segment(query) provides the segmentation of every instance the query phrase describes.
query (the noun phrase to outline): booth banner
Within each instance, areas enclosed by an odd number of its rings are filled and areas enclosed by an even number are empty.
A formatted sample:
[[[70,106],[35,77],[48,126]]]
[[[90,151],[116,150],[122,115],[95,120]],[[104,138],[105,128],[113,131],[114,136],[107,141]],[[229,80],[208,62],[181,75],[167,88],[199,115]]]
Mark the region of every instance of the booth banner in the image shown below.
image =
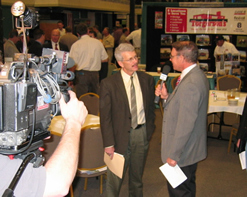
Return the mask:
[[[239,8],[172,8],[166,7],[165,28],[165,33],[176,33],[199,34],[236,34],[240,35],[243,34],[247,34],[247,7]]]

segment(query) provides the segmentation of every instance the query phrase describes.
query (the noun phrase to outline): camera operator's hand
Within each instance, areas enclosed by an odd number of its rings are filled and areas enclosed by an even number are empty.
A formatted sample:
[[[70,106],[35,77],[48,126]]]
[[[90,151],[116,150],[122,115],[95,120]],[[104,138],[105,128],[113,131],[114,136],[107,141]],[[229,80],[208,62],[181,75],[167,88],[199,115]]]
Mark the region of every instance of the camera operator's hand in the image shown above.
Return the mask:
[[[68,92],[70,96],[70,101],[67,103],[66,104],[62,95],[61,98],[59,102],[61,110],[62,115],[66,121],[66,122],[71,120],[79,122],[81,125],[82,126],[84,124],[86,116],[87,116],[88,112],[83,102],[77,100],[79,99],[76,98],[76,94],[72,91],[69,90]]]
[[[46,171],[46,184],[44,193],[43,197],[52,196],[66,196],[68,192],[74,178],[77,168],[78,163],[79,147],[81,128],[85,121],[88,112],[83,102],[77,100],[75,92],[69,91],[70,99],[69,103],[65,103],[63,96],[61,97],[60,102],[59,100],[62,115],[66,122],[64,130],[60,141],[56,149],[45,165]]]

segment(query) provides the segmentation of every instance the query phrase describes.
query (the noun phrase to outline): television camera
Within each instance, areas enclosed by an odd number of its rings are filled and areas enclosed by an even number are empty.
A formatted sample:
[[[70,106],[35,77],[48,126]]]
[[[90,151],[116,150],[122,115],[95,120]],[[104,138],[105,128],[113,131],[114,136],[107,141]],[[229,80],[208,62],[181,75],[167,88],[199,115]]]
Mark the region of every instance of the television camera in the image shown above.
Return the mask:
[[[62,94],[65,98],[65,102],[69,100],[67,80],[73,80],[74,73],[66,70],[74,65],[74,61],[69,57],[69,53],[61,51],[57,51],[50,49],[43,49],[42,57],[31,57],[26,50],[26,29],[31,29],[37,26],[38,15],[34,10],[26,7],[23,2],[19,1],[12,5],[11,11],[16,18],[16,28],[22,30],[24,38],[22,60],[11,62],[7,79],[0,79],[0,154],[5,155],[12,155],[16,158],[20,158],[24,160],[12,181],[9,187],[5,192],[3,196],[13,196],[13,191],[28,163],[32,162],[34,167],[38,167],[43,164],[44,159],[39,149],[43,144],[43,139],[49,137],[50,133],[48,130],[52,117],[59,114],[59,106],[58,102]]]

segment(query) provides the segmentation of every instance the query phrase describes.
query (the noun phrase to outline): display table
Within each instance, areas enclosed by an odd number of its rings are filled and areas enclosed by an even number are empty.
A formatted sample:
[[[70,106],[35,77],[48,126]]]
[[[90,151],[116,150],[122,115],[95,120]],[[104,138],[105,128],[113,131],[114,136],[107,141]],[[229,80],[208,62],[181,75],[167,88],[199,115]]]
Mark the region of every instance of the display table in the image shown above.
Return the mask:
[[[182,73],[168,73],[168,76],[166,81],[166,85],[168,92],[168,93],[172,93],[173,90],[172,87],[171,83],[172,79],[180,75]],[[207,75],[207,78],[209,82],[210,90],[214,90],[215,88],[215,79],[213,74],[209,74],[211,75]],[[148,74],[152,76],[153,76],[155,83],[156,85],[157,83],[160,78],[161,73],[153,72],[145,72]],[[114,69],[112,72],[112,74],[114,74],[120,70],[118,69]]]
[[[225,91],[210,90],[209,94],[208,111],[209,115],[211,113],[217,112],[225,112],[234,113],[240,115],[242,115],[246,97],[247,95],[247,93],[240,93],[240,96],[238,101],[238,105],[234,106],[230,106],[228,103],[227,96],[227,92]],[[224,121],[224,117],[223,113],[221,113],[220,117],[220,121],[219,123],[215,123],[213,122],[209,124],[209,128],[211,124],[218,124],[219,126],[219,133],[216,139],[222,139],[221,132],[221,126],[224,125]],[[215,100],[214,96],[214,92],[217,96],[217,99]],[[226,126],[231,126],[229,125],[225,125]]]
[[[245,99],[247,95],[247,93],[240,93],[240,97],[238,101],[238,105],[236,106],[229,106],[228,104],[227,95],[226,91],[224,91],[210,90],[209,95],[208,113],[219,112],[226,112],[235,113],[239,115],[242,115],[243,110],[245,102]],[[217,96],[217,100],[215,102],[214,98],[213,93],[214,91]]]

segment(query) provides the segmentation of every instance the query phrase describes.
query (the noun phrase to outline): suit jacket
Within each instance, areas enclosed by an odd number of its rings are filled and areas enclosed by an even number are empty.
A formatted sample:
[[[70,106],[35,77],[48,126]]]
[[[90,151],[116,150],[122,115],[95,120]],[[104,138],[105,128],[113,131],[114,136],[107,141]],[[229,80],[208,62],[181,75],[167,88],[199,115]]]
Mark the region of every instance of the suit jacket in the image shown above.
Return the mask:
[[[14,59],[15,52],[16,53],[20,53],[16,46],[11,40],[7,40],[4,44],[4,56],[7,57],[12,57]]]
[[[238,139],[240,139],[240,144],[237,152],[240,153],[244,151],[245,151],[245,147],[247,139],[247,98],[246,96],[245,103],[242,115],[240,120],[240,124],[238,129],[237,138]]]
[[[66,45],[59,42],[59,48],[62,52],[63,51],[69,52],[69,50],[67,46]],[[52,49],[52,44],[50,40],[49,42],[44,44],[43,47],[44,48],[48,48]]]
[[[104,147],[114,145],[116,152],[123,154],[127,151],[129,136],[129,132],[131,128],[131,116],[129,104],[127,95],[122,77],[121,72],[117,72],[117,73],[101,81],[100,88],[100,121]],[[140,83],[143,98],[143,102],[146,122],[147,140],[150,140],[155,127],[154,122],[155,117],[154,92],[154,81],[153,77],[141,71],[137,71],[138,78]]]
[[[161,152],[162,160],[165,164],[168,157],[176,161],[180,167],[188,166],[206,158],[207,152],[206,141],[207,143],[207,114],[208,104],[209,84],[207,79],[205,75],[197,65],[182,79],[179,85],[175,88],[173,92],[168,98],[164,106],[164,112],[162,132],[162,147]]]
[[[43,47],[41,43],[37,41],[33,41],[28,50],[28,53],[34,54],[36,56],[42,56],[42,51]]]

